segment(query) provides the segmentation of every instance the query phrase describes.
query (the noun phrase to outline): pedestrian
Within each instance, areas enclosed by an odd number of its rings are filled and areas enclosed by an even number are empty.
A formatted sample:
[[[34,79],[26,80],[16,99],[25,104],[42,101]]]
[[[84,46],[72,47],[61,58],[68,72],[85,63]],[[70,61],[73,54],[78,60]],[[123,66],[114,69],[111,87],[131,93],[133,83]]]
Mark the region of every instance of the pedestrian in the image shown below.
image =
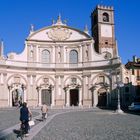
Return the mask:
[[[42,116],[42,120],[45,120],[46,116],[47,116],[48,108],[46,104],[44,102],[41,108]]]
[[[31,120],[32,114],[30,110],[27,106],[27,104],[25,101],[22,105],[22,106],[20,110],[20,120],[22,125],[24,125],[25,136],[28,136],[29,134],[29,128],[30,130],[29,123],[30,118]]]

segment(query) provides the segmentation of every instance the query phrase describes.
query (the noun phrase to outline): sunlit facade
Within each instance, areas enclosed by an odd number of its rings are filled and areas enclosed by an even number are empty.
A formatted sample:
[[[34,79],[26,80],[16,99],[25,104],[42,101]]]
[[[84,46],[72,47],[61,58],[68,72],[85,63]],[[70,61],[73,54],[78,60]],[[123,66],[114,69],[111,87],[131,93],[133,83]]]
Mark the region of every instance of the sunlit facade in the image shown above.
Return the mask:
[[[121,62],[118,54],[118,50],[115,38],[114,27],[114,11],[113,7],[101,6],[98,5],[95,9],[91,14],[91,35],[89,34],[87,26],[83,31],[70,27],[62,22],[60,14],[58,17],[57,21],[50,26],[40,29],[35,31],[32,25],[30,33],[25,42],[24,51],[20,54],[13,53],[9,53],[7,57],[3,57],[3,53],[1,53],[0,68],[0,106],[16,106],[20,102],[26,101],[29,106],[41,106],[44,102],[49,106],[64,106],[68,107],[73,106],[109,106],[116,102],[116,75],[119,74],[121,79],[121,68],[120,70]],[[1,42],[1,51],[4,45]]]

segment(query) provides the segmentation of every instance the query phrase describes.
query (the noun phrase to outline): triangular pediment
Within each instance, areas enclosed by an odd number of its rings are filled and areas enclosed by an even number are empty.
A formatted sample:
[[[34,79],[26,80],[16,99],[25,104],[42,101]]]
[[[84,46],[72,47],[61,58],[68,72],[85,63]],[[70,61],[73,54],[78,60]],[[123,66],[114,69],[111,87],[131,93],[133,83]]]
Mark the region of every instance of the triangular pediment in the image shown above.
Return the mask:
[[[40,30],[36,31],[30,35],[29,36],[27,39],[28,40],[46,41],[71,41],[82,40],[91,39],[90,35],[89,35],[86,33],[82,31],[66,26],[61,26],[61,25],[59,26],[52,26],[43,28]]]

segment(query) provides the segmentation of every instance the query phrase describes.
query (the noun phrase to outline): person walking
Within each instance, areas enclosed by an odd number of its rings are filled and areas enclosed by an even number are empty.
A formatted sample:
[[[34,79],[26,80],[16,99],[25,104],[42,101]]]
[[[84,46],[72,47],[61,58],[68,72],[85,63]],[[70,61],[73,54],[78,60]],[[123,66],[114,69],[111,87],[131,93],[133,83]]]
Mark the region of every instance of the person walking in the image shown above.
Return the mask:
[[[46,117],[48,110],[48,108],[46,104],[44,102],[41,108],[42,114],[42,120],[44,121]]]
[[[29,124],[29,120],[31,119],[32,115],[31,111],[30,110],[27,106],[27,104],[25,101],[22,105],[22,106],[20,110],[20,120],[22,125],[24,125],[25,136],[28,136],[29,134],[29,127],[30,129]]]

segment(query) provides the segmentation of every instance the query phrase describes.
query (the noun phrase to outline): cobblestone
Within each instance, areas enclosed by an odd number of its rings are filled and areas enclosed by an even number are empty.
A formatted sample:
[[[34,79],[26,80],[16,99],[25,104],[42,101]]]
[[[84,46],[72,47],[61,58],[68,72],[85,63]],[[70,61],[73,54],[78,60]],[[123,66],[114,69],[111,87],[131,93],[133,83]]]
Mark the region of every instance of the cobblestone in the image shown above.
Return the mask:
[[[111,111],[96,109],[49,109],[49,116],[46,121],[38,123],[32,128],[31,127],[30,136],[26,138],[23,139],[26,140],[126,140],[140,140],[140,126],[139,115],[125,114],[124,115],[120,114],[116,114],[115,112]],[[0,124],[1,122],[0,128],[3,129],[9,127],[10,131],[11,132],[12,132],[13,128],[17,128],[16,127],[19,122],[19,110],[13,109],[10,109],[6,110],[0,110]],[[0,140],[16,140],[16,135],[13,133],[9,134],[8,132],[6,137],[0,138]],[[40,109],[35,109],[34,111],[40,113]],[[37,116],[38,120],[41,116]],[[10,128],[13,124],[16,126],[11,127]],[[6,120],[9,118],[9,121]],[[37,115],[36,113],[33,115]]]
[[[53,120],[44,127],[33,139],[34,140],[126,140],[140,140],[140,125],[139,116],[128,114],[121,115],[108,111],[101,111],[103,110],[96,111],[92,110],[94,111],[88,111],[72,112],[55,116]]]
[[[19,109],[13,108],[8,108],[4,109],[0,109],[0,131],[1,131],[10,127],[16,124],[20,123],[19,118]],[[39,114],[39,113],[33,111],[33,117]]]

